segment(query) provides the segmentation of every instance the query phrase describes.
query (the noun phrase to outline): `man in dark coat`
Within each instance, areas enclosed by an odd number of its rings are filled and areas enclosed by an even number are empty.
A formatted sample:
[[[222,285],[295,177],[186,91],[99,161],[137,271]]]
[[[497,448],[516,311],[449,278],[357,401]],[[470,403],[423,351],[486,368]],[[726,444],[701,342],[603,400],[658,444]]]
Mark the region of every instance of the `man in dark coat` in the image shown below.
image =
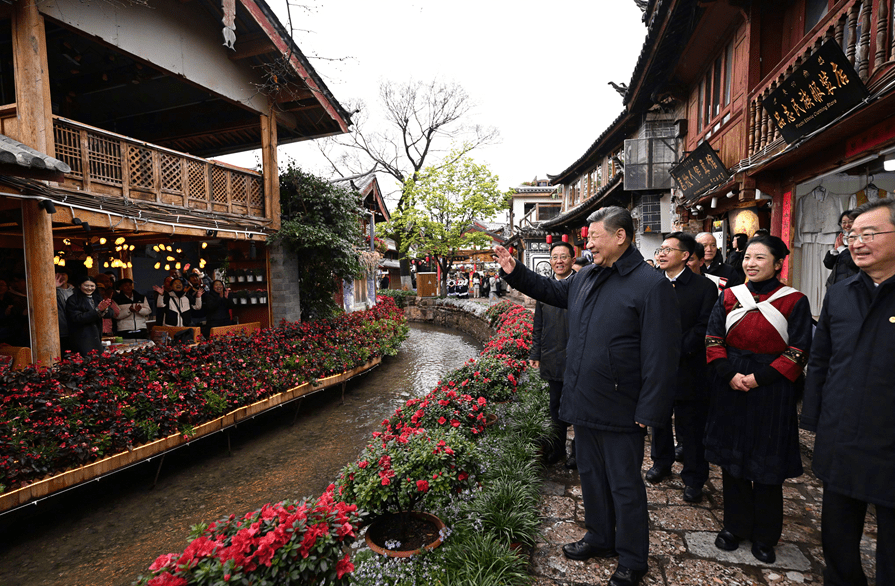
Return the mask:
[[[703,245],[704,249],[704,260],[703,275],[711,275],[720,278],[719,288],[722,289],[732,287],[743,283],[744,279],[740,275],[732,266],[724,262],[718,250],[717,242],[714,236],[708,232],[701,232],[696,237],[697,242]]]
[[[829,287],[812,344],[801,421],[802,428],[816,432],[813,471],[824,483],[822,522],[822,539],[825,562],[824,584],[830,586],[867,585],[861,564],[860,545],[868,502],[875,504],[878,530],[876,561],[876,584],[895,584],[895,428],[891,422],[895,409],[895,323],[895,199],[881,199],[860,207],[847,241],[859,274]]]
[[[566,458],[566,440],[568,424],[560,419],[559,410],[563,386],[563,373],[565,368],[566,350],[569,333],[567,310],[537,301],[533,321],[532,344],[529,357],[530,366],[539,368],[540,377],[549,384],[550,400],[549,406],[553,427],[553,435],[547,461],[551,465]],[[573,275],[572,264],[574,257],[574,250],[571,245],[565,242],[557,242],[551,247],[550,265],[556,279],[563,280]],[[574,467],[574,440],[571,459],[566,463],[567,467]]]
[[[705,335],[712,309],[717,300],[717,287],[709,279],[693,273],[686,265],[698,244],[691,234],[676,232],[669,235],[657,251],[660,267],[674,288],[680,310],[682,337],[680,342],[681,352],[674,388],[675,395],[674,410],[677,439],[682,446],[683,464],[681,475],[685,485],[682,499],[693,504],[703,499],[702,489],[708,477],[709,465],[705,459],[703,440],[709,404],[709,397],[706,370]],[[670,418],[664,426],[653,428],[651,451],[653,466],[646,474],[646,479],[655,484],[671,474],[671,467],[675,458],[675,449]]]
[[[670,416],[673,399],[672,385],[679,358],[680,323],[677,302],[669,280],[645,263],[642,256],[632,245],[634,230],[630,212],[614,205],[591,214],[587,247],[593,254],[594,264],[583,268],[574,278],[559,281],[538,275],[513,259],[505,247],[495,246],[496,255],[510,285],[533,298],[558,307],[568,308],[569,331],[560,418],[575,425],[576,455],[581,482],[587,532],[582,540],[563,546],[565,557],[578,560],[619,555],[618,567],[608,583],[612,586],[638,585],[647,570],[649,543],[646,492],[641,474],[645,426],[662,425]]]

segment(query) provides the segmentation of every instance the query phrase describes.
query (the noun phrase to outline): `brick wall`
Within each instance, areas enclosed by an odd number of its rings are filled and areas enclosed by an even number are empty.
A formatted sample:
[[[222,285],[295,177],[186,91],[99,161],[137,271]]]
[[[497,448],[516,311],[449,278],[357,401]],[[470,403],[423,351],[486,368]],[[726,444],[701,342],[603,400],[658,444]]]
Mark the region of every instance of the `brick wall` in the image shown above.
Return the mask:
[[[270,245],[269,251],[270,265],[270,299],[273,321],[272,326],[277,326],[283,318],[289,321],[300,321],[300,297],[299,286],[298,261],[293,254],[284,249],[280,244]]]

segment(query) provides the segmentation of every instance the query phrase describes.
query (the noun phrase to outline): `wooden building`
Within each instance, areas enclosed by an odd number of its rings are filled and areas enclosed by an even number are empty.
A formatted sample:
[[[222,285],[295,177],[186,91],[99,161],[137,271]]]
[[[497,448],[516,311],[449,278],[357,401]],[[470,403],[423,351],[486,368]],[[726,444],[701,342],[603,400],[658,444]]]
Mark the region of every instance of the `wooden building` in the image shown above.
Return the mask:
[[[350,119],[263,0],[153,0],[149,4],[63,0],[29,2],[18,0],[0,7],[0,133],[64,163],[69,168],[61,173],[14,173],[0,167],[0,213],[21,213],[21,230],[4,223],[4,246],[23,250],[33,358],[46,364],[60,355],[54,287],[54,253],[63,249],[89,264],[103,262],[98,243],[126,238],[126,250],[106,249],[121,264],[119,276],[129,276],[134,258],[158,243],[223,241],[228,250],[239,250],[247,264],[255,263],[269,275],[266,246],[252,252],[279,224],[277,145],[345,132]],[[257,172],[214,161],[209,157],[261,148],[263,169]],[[49,214],[43,201],[53,201],[55,213]]]

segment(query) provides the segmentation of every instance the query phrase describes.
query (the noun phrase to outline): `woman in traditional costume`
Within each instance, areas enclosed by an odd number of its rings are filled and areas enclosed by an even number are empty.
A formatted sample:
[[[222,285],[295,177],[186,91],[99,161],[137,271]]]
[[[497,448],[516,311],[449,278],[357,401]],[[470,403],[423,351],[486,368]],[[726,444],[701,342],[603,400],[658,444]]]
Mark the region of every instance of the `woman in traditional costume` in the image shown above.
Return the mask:
[[[752,554],[760,561],[772,564],[776,558],[774,549],[782,533],[783,513],[782,485],[785,479],[802,475],[798,436],[797,405],[798,397],[796,382],[802,374],[810,346],[812,321],[809,302],[805,295],[783,284],[777,279],[789,250],[780,238],[760,234],[748,242],[742,263],[748,283],[724,290],[712,312],[706,335],[707,361],[713,369],[711,404],[705,439],[706,459],[722,468],[724,507],[724,527],[715,540],[716,547],[729,551],[737,549],[741,539],[752,540]]]

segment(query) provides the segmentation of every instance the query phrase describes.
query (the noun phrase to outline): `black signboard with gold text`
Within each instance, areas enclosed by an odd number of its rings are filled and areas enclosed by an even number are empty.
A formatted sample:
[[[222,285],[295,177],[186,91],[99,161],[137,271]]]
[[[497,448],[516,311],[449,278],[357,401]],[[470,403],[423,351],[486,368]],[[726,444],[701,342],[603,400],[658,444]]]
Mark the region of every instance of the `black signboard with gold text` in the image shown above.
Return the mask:
[[[689,198],[709,188],[726,183],[730,177],[730,174],[707,140],[701,144],[676,166],[669,171],[682,191],[685,199]]]
[[[835,39],[829,39],[763,101],[763,106],[779,128],[785,141],[789,143],[826,125],[861,102],[869,93]]]

